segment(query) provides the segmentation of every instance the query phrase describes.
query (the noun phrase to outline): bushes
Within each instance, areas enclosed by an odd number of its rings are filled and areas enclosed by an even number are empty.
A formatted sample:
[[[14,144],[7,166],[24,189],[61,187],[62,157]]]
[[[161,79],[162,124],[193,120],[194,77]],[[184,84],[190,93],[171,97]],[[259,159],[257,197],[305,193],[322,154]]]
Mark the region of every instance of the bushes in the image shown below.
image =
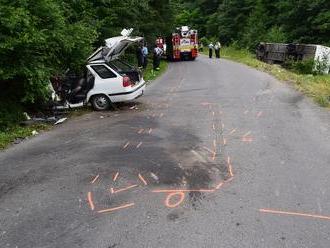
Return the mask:
[[[8,100],[9,101],[0,101],[0,132],[5,131],[13,125],[13,123],[18,123],[24,119],[23,111],[22,107],[18,104],[12,101]]]
[[[299,61],[291,60],[287,60],[284,65],[284,67],[293,71],[300,74],[311,74],[316,73],[312,70],[314,70],[314,60],[312,59],[308,59],[310,60]]]
[[[323,74],[327,69],[329,65],[328,64],[326,60],[320,61],[315,61],[312,59],[307,60],[298,61],[292,60],[287,60],[283,66],[299,74],[311,74],[316,75]]]

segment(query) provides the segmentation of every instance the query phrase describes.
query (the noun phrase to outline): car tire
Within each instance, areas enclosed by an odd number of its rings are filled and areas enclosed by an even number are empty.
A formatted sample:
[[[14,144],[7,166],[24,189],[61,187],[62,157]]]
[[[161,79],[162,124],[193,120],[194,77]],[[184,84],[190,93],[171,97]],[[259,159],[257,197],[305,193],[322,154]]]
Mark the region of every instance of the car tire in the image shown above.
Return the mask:
[[[94,110],[98,111],[102,111],[110,109],[111,103],[110,98],[103,94],[99,94],[99,95],[92,96],[92,97],[90,101]]]

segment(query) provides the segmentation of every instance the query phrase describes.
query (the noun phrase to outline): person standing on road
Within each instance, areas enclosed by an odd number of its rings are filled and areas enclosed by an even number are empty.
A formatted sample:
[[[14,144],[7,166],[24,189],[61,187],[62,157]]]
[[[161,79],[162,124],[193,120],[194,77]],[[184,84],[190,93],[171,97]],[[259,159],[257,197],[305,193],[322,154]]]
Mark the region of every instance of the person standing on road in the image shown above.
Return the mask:
[[[220,54],[221,44],[218,40],[218,42],[216,42],[215,46],[214,46],[216,58],[220,58]]]
[[[147,68],[148,60],[148,51],[147,44],[145,43],[142,48],[143,62],[143,69],[146,69]]]
[[[212,42],[211,42],[208,47],[209,47],[209,58],[212,58],[213,54],[213,50],[214,46]]]
[[[203,52],[204,47],[203,43],[200,43],[199,47],[199,51],[202,52]]]
[[[161,54],[162,56],[163,50],[157,46],[157,43],[154,48],[153,55],[153,69],[158,71],[159,69],[160,71],[159,65],[160,67]]]
[[[143,49],[143,45],[144,44],[140,43],[137,48],[136,53],[138,65],[139,68],[142,68],[144,63],[144,58],[142,50]]]

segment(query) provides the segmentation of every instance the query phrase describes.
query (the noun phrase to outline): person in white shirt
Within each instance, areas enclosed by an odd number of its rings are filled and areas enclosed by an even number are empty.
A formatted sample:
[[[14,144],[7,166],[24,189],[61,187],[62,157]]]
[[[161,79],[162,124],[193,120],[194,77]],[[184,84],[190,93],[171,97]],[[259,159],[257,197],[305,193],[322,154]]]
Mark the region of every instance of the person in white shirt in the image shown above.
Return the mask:
[[[213,54],[213,50],[214,46],[212,42],[211,42],[208,47],[209,47],[209,58],[212,58]]]
[[[218,43],[217,41],[214,47],[216,58],[220,58],[220,54],[221,44],[218,40]]]
[[[156,45],[155,44],[153,55],[153,69],[158,71],[159,69],[160,71],[159,65],[160,67],[160,62],[162,54],[163,54],[163,50]]]

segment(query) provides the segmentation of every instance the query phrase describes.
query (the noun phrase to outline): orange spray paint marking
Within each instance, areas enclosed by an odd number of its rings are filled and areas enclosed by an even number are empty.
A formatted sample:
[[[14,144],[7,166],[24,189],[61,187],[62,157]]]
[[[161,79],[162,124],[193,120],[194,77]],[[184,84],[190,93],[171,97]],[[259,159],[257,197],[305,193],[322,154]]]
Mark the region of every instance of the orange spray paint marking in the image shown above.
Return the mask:
[[[229,175],[232,177],[234,176],[232,169],[231,160],[230,162],[230,158],[228,155],[227,162]]]
[[[125,149],[129,146],[130,142],[127,142],[123,147],[123,149]]]
[[[119,175],[119,172],[118,172],[114,175],[113,179],[114,183],[116,181]]]
[[[251,143],[253,140],[254,139],[250,136],[246,136],[248,137],[242,137],[242,142],[246,142]]]
[[[262,111],[258,112],[257,117],[257,118],[262,117],[260,116],[264,113]]]
[[[141,128],[138,132],[138,134],[142,134],[144,130],[144,129]]]
[[[172,193],[168,194],[168,195],[165,200],[165,205],[169,208],[174,208],[180,205],[183,201],[185,197],[185,194],[182,192],[174,192],[176,193]],[[178,200],[174,203],[170,203],[171,198],[176,196],[179,196]]]
[[[152,128],[150,128],[148,132],[150,135],[152,132]]]
[[[111,212],[122,209],[134,206],[135,204],[133,203],[129,203],[131,204],[126,204],[118,207],[106,209],[98,211],[98,213],[104,213]]]
[[[93,180],[92,179],[91,184],[94,184],[97,180],[99,177],[99,175],[98,175],[96,176],[95,176]]]
[[[146,180],[145,180],[141,174],[138,174],[139,179],[143,182],[144,185],[148,185]]]
[[[208,148],[204,146],[203,145],[203,149],[204,149],[212,154],[215,152],[213,151]]]
[[[228,134],[230,135],[236,132],[236,129],[232,129],[230,133]]]
[[[138,149],[143,143],[144,142],[140,142],[136,147]]]
[[[89,203],[90,209],[93,211],[95,208],[92,198],[92,193],[90,192],[88,192],[87,198]]]
[[[330,216],[317,215],[313,214],[302,213],[294,212],[281,211],[277,210],[265,209],[259,209],[260,212],[267,213],[283,215],[289,215],[296,216],[307,217],[321,219],[326,220],[330,220]]]
[[[246,133],[242,136],[245,137],[251,134],[251,131],[250,131]]]
[[[216,157],[216,156],[217,155],[215,151],[212,156],[212,160],[215,161]]]
[[[227,183],[231,182],[234,178],[234,176],[230,177],[229,179],[225,180],[225,183]]]
[[[218,190],[219,189],[224,185],[224,182],[222,182],[218,184],[218,185],[214,188]]]
[[[115,191],[112,187],[110,190],[112,194],[113,192],[113,194],[128,190],[132,188],[139,186],[135,184],[136,185],[131,185],[127,187],[116,190]]]
[[[232,166],[233,165],[229,164],[229,173],[232,178],[234,175],[232,171]]]
[[[185,192],[213,192],[216,190],[212,189],[165,189],[161,190],[154,190],[150,192],[157,193],[168,193]]]

